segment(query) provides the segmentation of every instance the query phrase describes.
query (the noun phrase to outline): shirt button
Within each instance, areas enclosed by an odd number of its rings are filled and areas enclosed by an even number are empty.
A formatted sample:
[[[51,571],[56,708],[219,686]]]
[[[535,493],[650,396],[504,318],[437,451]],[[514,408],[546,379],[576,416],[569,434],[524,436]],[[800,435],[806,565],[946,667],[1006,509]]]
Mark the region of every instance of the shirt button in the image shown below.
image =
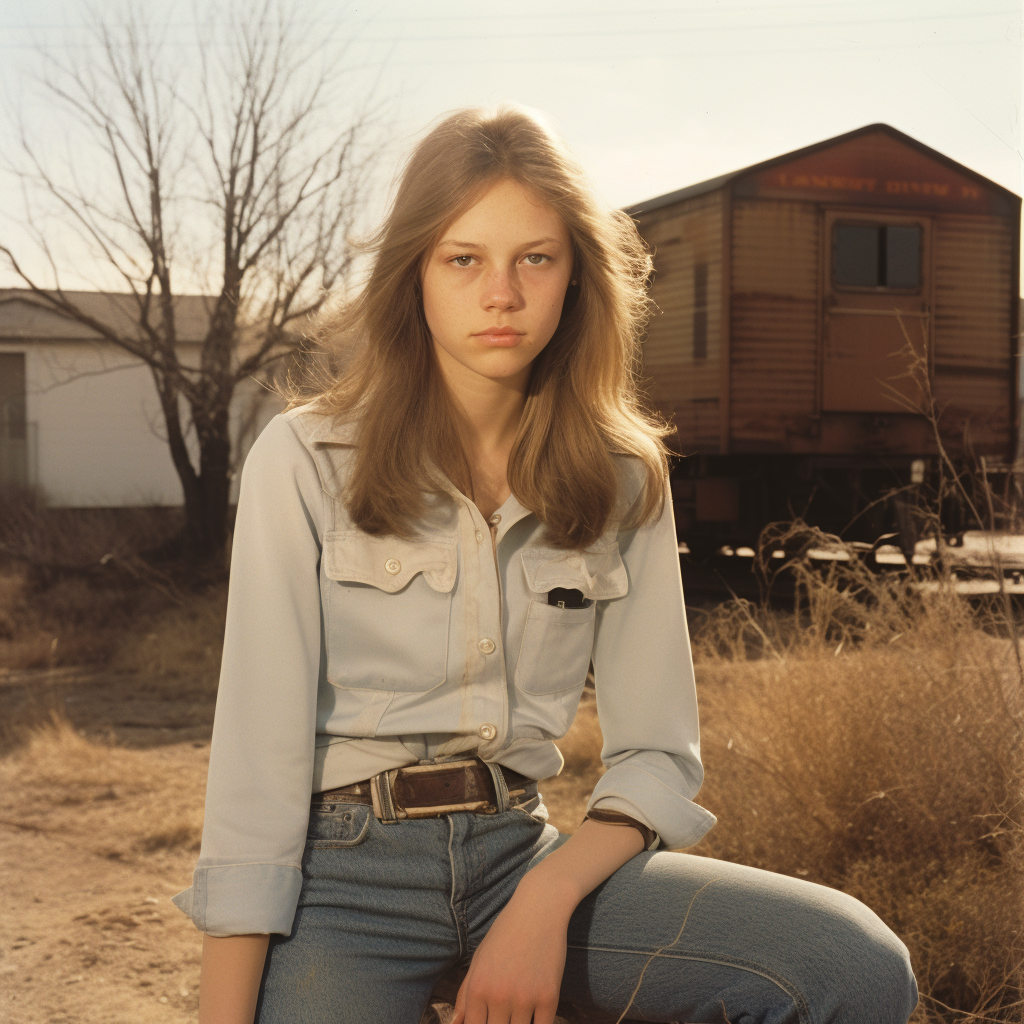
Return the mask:
[[[475,535],[476,540],[478,543],[482,542],[483,538],[483,536],[482,532],[478,531],[477,531]]]
[[[492,740],[496,735],[497,731],[495,726],[489,723],[484,723],[478,728],[478,733],[481,738],[488,741]]]
[[[478,647],[481,652],[486,655],[494,652],[495,648],[495,643],[489,638],[484,638],[479,641]]]
[[[502,518],[500,514],[495,513],[489,517],[488,522],[492,525],[496,525],[500,524]]]
[[[399,561],[393,558],[386,561],[385,568],[388,573],[392,575],[399,573],[401,569],[401,565]]]

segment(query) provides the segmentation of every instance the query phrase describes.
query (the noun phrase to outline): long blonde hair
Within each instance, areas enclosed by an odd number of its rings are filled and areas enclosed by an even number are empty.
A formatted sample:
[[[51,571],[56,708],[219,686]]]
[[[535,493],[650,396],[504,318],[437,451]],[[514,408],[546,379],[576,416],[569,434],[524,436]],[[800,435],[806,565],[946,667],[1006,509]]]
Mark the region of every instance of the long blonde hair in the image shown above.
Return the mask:
[[[516,498],[546,525],[548,543],[561,548],[584,548],[596,540],[615,517],[625,529],[643,524],[661,511],[667,470],[666,427],[642,407],[637,392],[639,345],[647,314],[646,285],[652,262],[633,222],[623,213],[602,208],[558,140],[532,115],[507,105],[492,113],[470,108],[448,115],[416,146],[403,172],[390,212],[370,243],[374,261],[366,285],[353,301],[321,317],[314,337],[329,350],[341,340],[356,341],[348,366],[312,394],[319,410],[355,424],[354,454],[346,501],[352,521],[367,532],[412,537],[427,493],[441,493],[437,469],[470,497],[473,491],[458,413],[438,365],[423,311],[420,284],[422,267],[445,229],[497,181],[508,178],[526,186],[561,215],[572,241],[575,286],[569,288],[555,335],[533,363],[523,413],[508,461],[507,479]],[[641,495],[625,510],[614,455],[636,456],[646,473]]]

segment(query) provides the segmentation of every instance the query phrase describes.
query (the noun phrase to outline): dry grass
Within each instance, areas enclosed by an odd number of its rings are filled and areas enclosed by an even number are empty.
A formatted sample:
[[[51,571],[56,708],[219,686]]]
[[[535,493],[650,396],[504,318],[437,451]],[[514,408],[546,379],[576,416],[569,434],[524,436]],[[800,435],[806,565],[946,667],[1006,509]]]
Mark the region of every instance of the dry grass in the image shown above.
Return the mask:
[[[222,644],[227,587],[223,581],[201,582],[193,593],[176,594],[173,600],[146,583],[113,574],[98,581],[64,573],[45,581],[22,565],[0,567],[0,672],[91,666],[122,673],[136,673],[143,679],[161,679],[170,684],[187,677],[194,685],[213,692],[216,688]]]
[[[183,510],[179,507],[148,506],[76,508],[48,507],[44,496],[28,491],[5,490],[0,495],[0,556],[45,570],[81,570],[114,560],[129,561],[142,553],[158,556],[160,551],[168,548],[184,523]]]
[[[37,833],[59,832],[64,839],[71,838],[90,852],[112,860],[131,860],[165,851],[198,851],[201,838],[207,755],[183,759],[168,747],[141,751],[105,745],[79,735],[67,720],[55,714],[47,724],[31,728],[25,742],[0,763],[0,813],[7,824]]]
[[[909,946],[923,996],[915,1021],[1020,1020],[1024,958],[1024,862],[1021,677],[1012,641],[997,636],[1001,607],[973,609],[948,588],[920,596],[906,579],[878,578],[854,562],[820,575],[798,568],[797,606],[787,616],[735,602],[717,609],[695,633],[707,782],[700,798],[721,820],[697,852],[791,874],[842,889],[868,903]]]
[[[1024,857],[1021,744],[1024,733],[1024,692],[1006,605],[971,606],[945,588],[923,596],[898,577],[879,577],[854,561],[818,574],[797,567],[796,603],[786,614],[733,601],[708,615],[694,631],[706,779],[701,798],[721,822],[695,851],[823,882],[861,898],[887,921],[910,947],[924,998],[916,1022],[1019,1021],[1024,957]],[[133,678],[140,692],[154,679],[184,700],[215,688],[226,590],[220,582],[147,574],[127,548],[119,557],[137,573],[105,565],[56,570],[10,559],[0,570],[0,668],[99,663]],[[0,815],[24,834],[74,831],[75,842],[104,861],[146,867],[192,857],[200,836],[206,753],[168,747],[134,750],[86,739],[59,716],[27,731],[0,764]],[[563,775],[543,785],[553,824],[567,832],[577,828],[600,768],[601,736],[592,699],[587,697],[561,747],[567,761]]]
[[[127,635],[121,633],[109,666],[120,671],[134,672],[146,677],[159,677],[166,680],[185,678],[197,681],[215,692],[219,672],[226,610],[227,586],[223,583],[216,583],[208,586],[180,604],[173,604],[137,619],[137,628]]]
[[[41,574],[21,565],[0,567],[0,668],[16,670],[91,665],[118,666],[121,661],[134,668],[134,659],[123,652],[135,647],[141,635],[160,631],[169,610],[179,606],[163,594],[113,568],[85,575],[64,571]],[[187,635],[171,626],[171,631],[180,634],[171,641],[176,648]],[[187,609],[181,608],[185,616],[194,616],[194,602],[186,599]]]
[[[564,833],[573,833],[582,821],[591,792],[604,771],[600,756],[603,739],[597,717],[596,706],[592,692],[588,690],[584,694],[575,719],[568,733],[557,744],[565,761],[563,771],[557,776],[544,782],[542,788],[544,801],[549,811],[551,823]]]
[[[186,883],[199,843],[208,748],[206,744],[180,743],[139,751],[113,747],[83,737],[60,716],[22,735],[23,741],[0,761],[0,861],[5,883],[0,911],[0,1018],[13,1024],[101,1021],[105,1024],[182,1024],[196,1018],[200,936],[168,899]]]
[[[718,814],[721,822],[695,851],[804,877],[844,889],[872,906],[910,946],[923,993],[963,1012],[939,1013],[938,1003],[924,1000],[917,1021],[953,1021],[1020,1019],[998,1006],[1016,998],[1009,979],[1020,961],[1021,846],[1014,804],[1021,791],[1005,748],[1018,734],[1004,709],[993,715],[994,681],[1013,677],[1007,645],[980,632],[967,621],[951,628],[938,645],[910,638],[838,652],[808,641],[804,650],[794,639],[782,658],[727,660],[697,648],[707,782],[700,799]],[[24,830],[66,832],[72,820],[75,842],[103,858],[142,865],[199,847],[206,749],[185,760],[171,748],[129,750],[87,740],[59,718],[33,731],[0,766],[1,814]],[[567,833],[577,827],[600,768],[601,735],[592,698],[586,697],[561,747],[567,763],[562,776],[543,785],[553,824]]]
[[[179,524],[179,509],[49,509],[37,507],[28,494],[0,499],[0,669],[24,670],[90,665],[151,669],[154,663],[170,666],[194,665],[196,644],[187,638],[189,630],[173,621],[175,610],[201,632],[199,647],[209,647],[212,660],[218,659],[222,622],[193,597],[202,593],[214,607],[225,598],[222,568],[160,561],[160,554]],[[153,648],[153,640],[168,639],[172,648],[161,654]],[[136,650],[141,635],[149,640],[149,651]]]

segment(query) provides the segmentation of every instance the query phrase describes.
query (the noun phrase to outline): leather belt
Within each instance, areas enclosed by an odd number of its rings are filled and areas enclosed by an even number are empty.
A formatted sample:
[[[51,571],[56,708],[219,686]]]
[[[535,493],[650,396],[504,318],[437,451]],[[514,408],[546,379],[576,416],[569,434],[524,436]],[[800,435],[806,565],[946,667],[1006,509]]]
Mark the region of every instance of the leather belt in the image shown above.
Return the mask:
[[[497,813],[532,799],[537,793],[537,782],[504,767],[474,758],[427,764],[416,764],[379,773],[370,779],[314,794],[311,800],[315,803],[337,801],[373,804],[375,816],[383,821],[435,817],[455,812]]]

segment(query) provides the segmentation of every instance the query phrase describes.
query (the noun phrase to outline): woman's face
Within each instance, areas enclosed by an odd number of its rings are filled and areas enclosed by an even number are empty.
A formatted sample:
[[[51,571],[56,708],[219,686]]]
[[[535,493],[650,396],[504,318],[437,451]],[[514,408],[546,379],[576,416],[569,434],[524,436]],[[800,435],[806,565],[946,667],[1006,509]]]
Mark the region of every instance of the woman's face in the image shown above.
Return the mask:
[[[503,178],[448,227],[426,262],[421,280],[425,315],[442,369],[450,383],[470,383],[485,378],[519,385],[525,390],[530,364],[549,342],[558,324],[572,271],[572,248],[568,230],[557,212],[523,185]]]

